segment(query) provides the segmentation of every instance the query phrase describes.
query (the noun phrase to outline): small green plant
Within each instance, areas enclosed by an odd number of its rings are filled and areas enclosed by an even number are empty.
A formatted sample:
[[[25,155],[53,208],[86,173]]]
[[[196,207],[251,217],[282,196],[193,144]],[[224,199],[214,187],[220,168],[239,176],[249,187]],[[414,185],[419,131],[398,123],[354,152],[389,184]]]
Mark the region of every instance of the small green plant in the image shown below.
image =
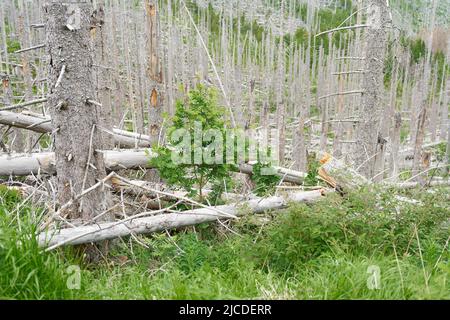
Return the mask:
[[[213,202],[217,201],[223,191],[231,185],[230,172],[233,166],[225,163],[225,148],[213,148],[218,145],[222,145],[226,138],[225,123],[223,119],[224,109],[217,104],[216,90],[199,85],[196,89],[189,92],[186,100],[177,100],[175,116],[171,119],[172,125],[167,130],[170,140],[167,146],[153,148],[158,155],[150,161],[158,169],[162,178],[166,180],[169,185],[181,187],[188,191],[191,196],[199,196],[200,200],[204,201],[204,190],[207,185],[211,185],[212,189]],[[180,142],[183,142],[180,149]]]
[[[265,196],[273,192],[275,188],[280,182],[281,178],[274,174],[263,174],[263,169],[271,169],[270,164],[263,164],[259,162],[253,166],[253,173],[251,179],[255,184],[255,188],[254,193],[259,196]]]
[[[316,159],[316,155],[315,154],[311,154],[308,158],[308,172],[304,182],[306,186],[316,186],[318,183],[318,172],[321,165]]]

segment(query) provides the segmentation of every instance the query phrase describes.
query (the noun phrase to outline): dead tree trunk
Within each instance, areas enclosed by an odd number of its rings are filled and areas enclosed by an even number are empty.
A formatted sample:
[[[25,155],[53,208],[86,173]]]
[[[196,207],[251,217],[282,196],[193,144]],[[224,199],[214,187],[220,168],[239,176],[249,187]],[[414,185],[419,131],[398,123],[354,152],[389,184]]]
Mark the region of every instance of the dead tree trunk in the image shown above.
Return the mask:
[[[162,127],[162,116],[163,100],[164,96],[163,91],[163,75],[161,63],[159,41],[159,18],[157,2],[153,0],[146,0],[145,5],[148,28],[147,49],[148,47],[148,69],[147,71],[150,82],[150,100],[148,116],[149,134],[152,145],[157,145],[160,143],[160,139]],[[152,170],[148,172],[148,178],[152,181],[156,182],[160,179],[157,170]]]
[[[152,0],[145,0],[149,36],[148,41],[148,76],[150,80],[150,92],[149,125],[149,134],[152,139],[152,143],[158,143],[161,129],[162,119],[163,93],[163,76],[160,57],[159,38],[158,11],[156,1]]]
[[[104,0],[100,1],[93,17],[93,23],[91,31],[91,36],[93,41],[94,47],[96,67],[94,70],[94,76],[97,98],[102,105],[99,116],[101,125],[108,130],[112,131],[113,127],[112,116],[112,105],[109,81],[110,75],[110,71],[108,61],[108,47],[107,36],[104,28],[105,26],[105,9]],[[100,148],[105,149],[112,149],[114,146],[114,140],[112,136],[102,131],[102,140],[103,144]]]
[[[56,131],[54,135],[55,160],[57,176],[57,204],[62,206],[107,175],[102,154],[95,151],[101,146],[101,135],[98,129],[100,112],[96,104],[91,103],[95,97],[95,87],[92,74],[93,61],[90,34],[92,23],[93,8],[91,3],[82,1],[67,3],[62,1],[50,3],[44,7],[47,18],[46,28],[47,38],[47,49],[49,57],[49,95],[48,102],[52,119],[52,124]],[[110,195],[107,189],[99,188],[67,207],[63,214],[75,223],[92,221],[93,218],[109,208],[109,199]],[[94,251],[88,248],[87,253],[89,258],[93,258]]]
[[[360,121],[357,127],[355,150],[353,157],[354,162],[361,168],[361,173],[369,179],[377,175],[376,168],[376,163],[380,162],[377,158],[377,154],[381,152],[380,148],[384,148],[379,142],[384,139],[379,139],[380,122],[383,100],[384,89],[383,79],[384,57],[387,44],[387,35],[386,28],[389,21],[389,14],[387,4],[385,0],[368,0],[368,22],[369,28],[367,28],[365,50],[365,63],[367,71],[364,75],[362,82],[362,86],[363,94],[361,107],[359,111],[359,115]]]
[[[8,140],[9,151],[18,152],[24,152],[24,142],[23,144],[24,136],[22,130],[17,129],[13,128]],[[3,75],[0,75],[2,84],[3,98],[3,103],[6,107],[13,104],[13,91],[11,87],[11,83],[10,76],[7,74]]]
[[[395,114],[394,119],[394,127],[390,138],[391,142],[390,168],[390,173],[391,177],[397,177],[398,173],[398,169],[399,151],[401,135],[402,119],[401,114],[400,112]]]

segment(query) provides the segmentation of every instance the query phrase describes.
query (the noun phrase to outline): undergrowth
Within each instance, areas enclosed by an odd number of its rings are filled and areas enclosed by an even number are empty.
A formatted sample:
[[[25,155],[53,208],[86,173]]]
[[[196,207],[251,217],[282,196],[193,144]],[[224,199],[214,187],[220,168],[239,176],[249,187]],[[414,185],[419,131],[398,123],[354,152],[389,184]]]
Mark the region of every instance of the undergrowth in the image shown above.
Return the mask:
[[[220,225],[204,225],[139,238],[141,245],[131,238],[119,240],[114,250],[101,265],[84,265],[75,259],[67,248],[57,252],[43,253],[38,247],[35,238],[36,229],[32,224],[43,211],[24,203],[16,193],[0,189],[0,298],[9,299],[327,299],[450,299],[450,254],[448,246],[450,222],[448,189],[435,189],[431,191],[362,190],[344,196],[330,195],[320,202],[310,205],[292,205],[288,209],[260,216],[250,215],[229,226],[235,233],[231,233]],[[81,267],[81,285],[79,290],[68,290],[69,266]],[[367,285],[374,266],[380,273],[378,289]],[[409,204],[403,198],[414,199],[421,203]]]

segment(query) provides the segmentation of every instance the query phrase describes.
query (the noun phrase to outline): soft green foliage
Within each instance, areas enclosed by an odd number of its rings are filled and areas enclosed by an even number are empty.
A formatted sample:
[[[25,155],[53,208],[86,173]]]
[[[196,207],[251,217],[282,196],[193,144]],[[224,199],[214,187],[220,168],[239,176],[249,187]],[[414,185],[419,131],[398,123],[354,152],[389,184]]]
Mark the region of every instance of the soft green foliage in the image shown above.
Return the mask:
[[[179,130],[185,130],[186,134],[176,138],[181,140],[173,141],[167,146],[153,148],[158,156],[151,159],[152,165],[157,168],[163,178],[169,185],[181,187],[188,191],[191,196],[200,195],[200,200],[204,200],[202,192],[207,184],[212,190],[209,201],[213,203],[218,203],[221,194],[226,190],[231,190],[231,175],[233,171],[237,171],[237,163],[248,161],[249,149],[249,139],[240,131],[227,129],[223,120],[224,108],[217,106],[216,92],[213,88],[209,88],[199,85],[196,90],[189,91],[187,99],[177,101],[175,114],[171,121],[172,125],[167,130],[169,138],[173,139],[173,134]],[[272,192],[281,179],[275,173],[269,174],[260,172],[263,168],[273,172],[270,161],[259,160],[253,167],[252,179],[256,186],[254,193],[261,196]],[[217,137],[210,140],[201,140],[195,138],[196,132],[201,127],[201,135],[212,129],[219,133],[222,141],[217,142],[222,146],[213,151],[206,151],[216,157],[216,152],[221,152],[218,156],[222,159],[212,164],[205,161],[205,154],[198,150],[204,151],[213,146]],[[173,154],[177,153],[181,157],[190,151],[189,161],[181,163],[174,161]],[[188,151],[179,145],[188,133],[191,137]],[[227,148],[233,146],[232,160],[230,164],[230,157],[227,153]],[[196,149],[201,156],[200,158],[195,156]],[[266,149],[268,157],[272,151]],[[237,154],[241,151],[245,154]]]
[[[153,237],[148,243],[152,248],[137,257],[137,266],[129,266],[112,272],[117,278],[107,290],[104,285],[109,282],[106,273],[93,282],[96,291],[108,297],[113,291],[130,298],[208,299],[223,298],[252,298],[375,299],[450,298],[448,283],[450,272],[448,264],[449,253],[444,246],[448,236],[448,228],[444,224],[450,217],[449,208],[444,206],[445,198],[442,191],[423,195],[415,192],[409,195],[426,203],[421,207],[391,200],[396,190],[379,192],[365,192],[350,194],[345,199],[335,196],[313,206],[298,205],[279,215],[267,227],[252,226],[251,216],[234,227],[243,237],[223,238],[197,228],[197,233],[174,233],[171,239],[164,236]],[[372,264],[381,268],[381,290],[371,290],[367,288],[367,270]],[[421,250],[428,280],[426,286],[419,250]],[[136,291],[130,293],[126,285],[131,282]],[[415,226],[417,226],[420,248],[415,236]]]
[[[445,159],[447,148],[447,147],[446,143],[442,143],[438,145],[437,144],[436,148],[435,153],[438,161],[443,162]]]
[[[131,239],[122,241],[111,255],[107,263],[92,267],[81,266],[81,290],[67,290],[67,265],[77,265],[66,248],[63,257],[61,253],[44,254],[38,249],[33,236],[35,228],[27,218],[34,210],[27,205],[20,209],[20,229],[15,210],[21,201],[16,193],[2,193],[2,211],[0,225],[0,268],[0,297],[10,299],[245,299],[251,298],[262,299],[450,299],[449,281],[450,273],[449,261],[450,251],[445,245],[449,235],[450,213],[447,188],[430,191],[363,190],[349,194],[344,198],[331,194],[321,202],[311,205],[295,205],[282,212],[260,216],[247,216],[231,227],[241,236],[220,232],[220,226],[203,225],[172,233],[169,238],[165,233],[140,238],[149,248],[134,245],[130,251]],[[369,266],[378,266],[381,272],[381,288],[371,291],[367,286]],[[420,205],[395,200],[395,194],[421,201]],[[10,203],[5,206],[5,198]]]
[[[217,104],[216,93],[214,89],[199,85],[196,90],[190,91],[186,100],[178,100],[176,104],[176,111],[174,117],[171,119],[172,125],[168,130],[168,136],[172,138],[172,134],[178,130],[185,130],[191,137],[189,162],[177,163],[173,160],[173,152],[184,151],[178,149],[174,150],[180,141],[170,141],[175,144],[162,147],[154,147],[159,156],[150,160],[159,171],[162,177],[171,185],[182,187],[193,195],[199,193],[200,198],[203,199],[203,191],[206,185],[210,184],[215,192],[213,202],[216,202],[218,197],[230,183],[230,172],[233,166],[225,163],[225,148],[223,148],[222,161],[218,163],[209,164],[204,158],[204,150],[213,145],[215,138],[210,141],[206,141],[202,138],[204,133],[211,129],[216,130],[221,134],[222,141],[226,141],[225,124],[223,120],[224,109]],[[200,139],[196,139],[197,130],[201,124]],[[201,155],[197,162],[196,159],[195,151]],[[217,150],[212,152],[214,157],[216,154]]]
[[[262,169],[266,169],[273,170],[270,165],[266,165],[258,163],[253,166],[253,173],[251,177],[252,181],[255,183],[255,188],[253,191],[256,195],[261,196],[265,196],[274,192],[277,185],[279,185],[281,178],[274,174],[262,174]]]
[[[308,170],[307,175],[304,182],[306,186],[316,186],[318,183],[318,172],[321,165],[315,158],[315,156],[312,156],[308,158]]]
[[[20,50],[21,48],[20,42],[18,40],[14,40],[8,39],[7,40],[8,53],[11,54],[15,52],[16,51]]]

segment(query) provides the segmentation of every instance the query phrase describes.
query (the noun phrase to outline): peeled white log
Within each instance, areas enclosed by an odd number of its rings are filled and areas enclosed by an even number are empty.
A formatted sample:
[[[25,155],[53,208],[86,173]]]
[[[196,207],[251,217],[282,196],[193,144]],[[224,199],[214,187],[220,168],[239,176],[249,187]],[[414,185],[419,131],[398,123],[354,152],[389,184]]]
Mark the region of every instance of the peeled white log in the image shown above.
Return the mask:
[[[55,161],[55,154],[50,152],[47,153],[0,155],[0,176],[27,176],[31,174],[56,174]],[[113,171],[128,169],[149,168],[150,166],[149,161],[154,154],[150,151],[147,153],[143,151],[104,151],[105,163],[108,170]]]
[[[52,131],[51,118],[44,118],[7,111],[0,111],[0,124],[11,126],[40,133],[51,133]],[[116,145],[126,147],[150,147],[151,145],[149,136],[132,133],[118,129],[113,129],[113,131],[104,130],[113,136]]]
[[[242,215],[244,210],[249,210],[253,213],[261,213],[270,210],[282,209],[290,202],[313,202],[322,198],[325,190],[315,190],[315,191],[295,193],[290,195],[251,200],[243,203],[191,210],[180,213],[162,214],[144,218],[139,218],[125,222],[116,222],[99,224],[66,229],[62,229],[57,231],[48,231],[39,235],[38,239],[40,247],[56,247],[64,245],[76,245],[97,242],[131,235],[132,234],[148,234],[161,231],[180,228],[204,223],[213,222],[219,219],[217,215],[217,210],[236,216]]]
[[[56,170],[54,166],[54,153],[35,153],[33,154],[22,154],[0,155],[0,176],[26,176],[32,174],[37,174],[41,173],[50,174],[55,174]],[[136,150],[128,150],[124,151],[103,151],[105,158],[106,167],[111,171],[115,171],[125,169],[152,168],[149,161],[156,155],[150,151]],[[276,168],[278,176],[282,177],[285,182],[289,182],[299,184],[303,182],[304,173],[294,171],[281,168]],[[240,165],[240,172],[251,175],[253,171],[252,165],[247,164]]]

